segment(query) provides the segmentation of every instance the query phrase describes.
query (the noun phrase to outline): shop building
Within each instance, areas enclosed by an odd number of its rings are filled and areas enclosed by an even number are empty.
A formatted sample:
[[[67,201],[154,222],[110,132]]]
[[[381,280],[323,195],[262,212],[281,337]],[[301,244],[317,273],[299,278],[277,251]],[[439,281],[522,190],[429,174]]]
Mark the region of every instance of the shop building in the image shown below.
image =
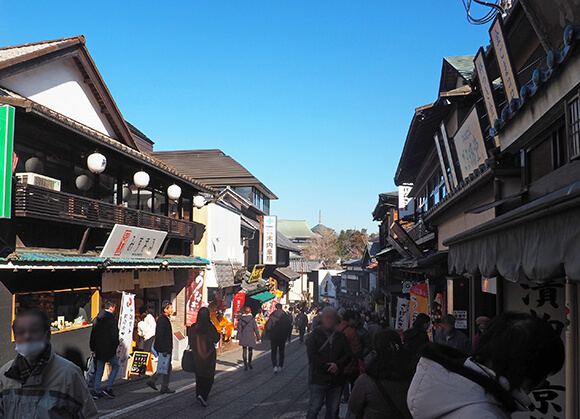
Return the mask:
[[[84,36],[0,48],[0,97],[3,137],[3,197],[0,225],[0,309],[4,322],[0,322],[0,363],[13,357],[13,343],[10,327],[11,319],[18,310],[35,307],[45,310],[53,322],[53,343],[59,352],[83,361],[88,355],[88,343],[92,320],[101,308],[101,299],[111,297],[120,303],[122,290],[134,294],[136,308],[149,307],[158,315],[161,299],[173,299],[176,306],[175,329],[185,331],[187,286],[202,272],[208,261],[194,256],[193,247],[205,227],[194,221],[194,196],[198,201],[212,198],[218,191],[187,176],[147,153],[153,142],[124,120],[86,47]]]

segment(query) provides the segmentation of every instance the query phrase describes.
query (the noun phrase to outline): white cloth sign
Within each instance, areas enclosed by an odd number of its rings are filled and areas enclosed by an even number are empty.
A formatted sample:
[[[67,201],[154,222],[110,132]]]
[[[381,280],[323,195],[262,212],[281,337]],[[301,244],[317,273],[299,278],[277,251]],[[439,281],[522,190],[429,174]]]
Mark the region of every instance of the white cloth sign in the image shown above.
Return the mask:
[[[119,316],[119,345],[117,349],[117,353],[120,371],[126,378],[128,364],[133,336],[135,317],[135,295],[130,293],[123,292]]]
[[[402,330],[407,329],[410,319],[410,301],[404,298],[398,297],[397,300],[397,308],[395,326],[395,330]]]

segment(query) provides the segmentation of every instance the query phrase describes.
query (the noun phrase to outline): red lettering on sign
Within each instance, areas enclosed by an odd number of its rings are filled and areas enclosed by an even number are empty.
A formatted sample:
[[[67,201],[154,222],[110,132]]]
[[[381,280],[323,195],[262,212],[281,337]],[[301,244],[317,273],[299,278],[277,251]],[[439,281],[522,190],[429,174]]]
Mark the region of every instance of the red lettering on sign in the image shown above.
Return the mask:
[[[114,253],[115,256],[118,256],[122,254],[123,250],[131,236],[132,232],[131,230],[126,230],[116,249]]]

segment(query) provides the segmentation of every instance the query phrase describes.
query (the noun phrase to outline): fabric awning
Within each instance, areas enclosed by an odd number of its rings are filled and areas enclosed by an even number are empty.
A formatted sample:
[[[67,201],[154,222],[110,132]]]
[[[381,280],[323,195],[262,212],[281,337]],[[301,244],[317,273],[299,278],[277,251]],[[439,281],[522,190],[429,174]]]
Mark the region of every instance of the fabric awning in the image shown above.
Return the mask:
[[[539,281],[565,276],[572,280],[580,280],[580,193],[580,182],[545,196],[444,241],[444,245],[449,246],[449,257],[448,261],[450,272],[458,274],[468,273],[472,275],[480,274],[485,277],[495,277],[499,275],[515,283],[522,273],[531,280]]]
[[[266,291],[267,292],[260,292],[260,293],[249,296],[249,298],[253,299],[263,304],[268,302],[271,301],[276,298],[276,296],[270,292]]]

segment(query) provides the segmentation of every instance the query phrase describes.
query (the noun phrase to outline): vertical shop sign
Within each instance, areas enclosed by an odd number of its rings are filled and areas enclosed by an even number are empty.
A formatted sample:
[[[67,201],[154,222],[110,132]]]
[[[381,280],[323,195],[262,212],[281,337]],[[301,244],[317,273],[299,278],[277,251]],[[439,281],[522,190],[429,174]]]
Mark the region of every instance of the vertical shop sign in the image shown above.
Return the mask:
[[[407,330],[409,323],[409,314],[410,304],[409,300],[405,298],[397,297],[397,305],[395,325],[395,330]]]
[[[119,345],[117,349],[117,353],[119,365],[119,370],[125,378],[127,374],[127,368],[132,344],[135,319],[135,295],[123,291],[121,303],[121,308],[119,314]]]
[[[491,129],[494,128],[495,122],[499,117],[495,100],[493,86],[491,80],[489,79],[488,72],[485,60],[484,50],[480,47],[474,61],[475,69],[477,73],[479,83],[486,110]],[[495,140],[496,146],[499,146],[499,142],[496,136]]]
[[[276,253],[277,249],[277,216],[263,216],[264,224],[263,228],[264,230],[263,234],[264,240],[264,259],[263,263],[266,265],[277,265],[277,257]]]
[[[415,286],[411,287],[410,298],[410,316],[409,327],[411,327],[416,318],[419,313],[424,313],[429,315],[429,296],[428,285],[426,282]]]
[[[509,104],[513,99],[519,99],[519,91],[517,81],[517,76],[513,68],[510,57],[508,45],[506,44],[502,21],[502,18],[499,14],[495,21],[490,28],[490,36],[497,60],[506,96]]]
[[[503,281],[504,291],[504,306],[506,311],[523,311],[547,320],[561,337],[565,338],[564,333],[566,318],[565,289],[564,280],[553,280],[537,283],[524,279],[514,283]],[[531,403],[530,412],[516,412],[511,416],[515,419],[530,419],[551,418],[562,419],[566,417],[565,406],[565,395],[566,389],[565,385],[566,367],[550,378],[539,388],[533,391],[530,395]]]
[[[203,306],[203,298],[204,276],[205,270],[191,270],[189,273],[186,296],[187,297],[186,310],[186,326],[191,326],[196,322],[199,309]]]
[[[463,179],[467,178],[473,171],[486,161],[487,157],[487,152],[479,121],[479,117],[476,108],[474,106],[456,133],[453,139],[455,144]]]
[[[10,218],[12,210],[12,177],[15,158],[13,153],[14,139],[14,119],[15,111],[13,107],[9,106],[0,106],[0,183],[1,185],[0,218]]]

